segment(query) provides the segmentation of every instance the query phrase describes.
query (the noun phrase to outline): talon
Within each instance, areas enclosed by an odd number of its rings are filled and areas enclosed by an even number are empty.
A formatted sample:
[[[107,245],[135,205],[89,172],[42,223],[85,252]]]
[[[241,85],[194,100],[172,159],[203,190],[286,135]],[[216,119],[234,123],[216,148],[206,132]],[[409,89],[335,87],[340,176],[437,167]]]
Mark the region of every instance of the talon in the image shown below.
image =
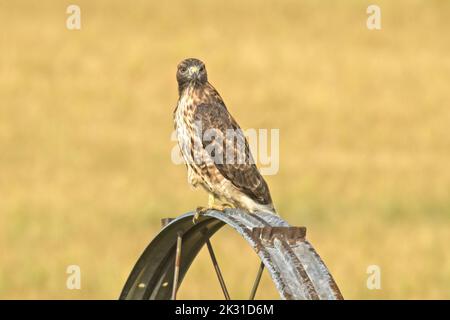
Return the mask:
[[[203,215],[208,209],[209,208],[201,207],[197,207],[195,214],[192,220],[193,224],[196,224],[200,218],[202,214]]]

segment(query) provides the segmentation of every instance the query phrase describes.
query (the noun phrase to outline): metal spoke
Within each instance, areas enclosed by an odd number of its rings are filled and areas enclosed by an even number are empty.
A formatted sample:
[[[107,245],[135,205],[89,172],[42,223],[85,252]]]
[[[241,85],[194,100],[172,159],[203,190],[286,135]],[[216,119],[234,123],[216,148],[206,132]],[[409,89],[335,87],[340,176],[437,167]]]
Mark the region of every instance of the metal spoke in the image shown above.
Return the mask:
[[[178,286],[179,275],[181,258],[182,235],[182,232],[178,232],[177,235],[177,241],[176,254],[175,261],[174,276],[172,292],[172,300],[176,300],[176,297]]]
[[[254,282],[252,290],[250,296],[249,300],[254,300],[256,293],[257,290],[262,276],[262,274],[264,270],[264,264],[265,263],[261,262],[256,278]]]
[[[219,281],[226,300],[230,300],[230,296],[227,289],[222,275],[217,261],[211,244],[209,240],[209,238],[206,242],[209,253],[217,275]]]

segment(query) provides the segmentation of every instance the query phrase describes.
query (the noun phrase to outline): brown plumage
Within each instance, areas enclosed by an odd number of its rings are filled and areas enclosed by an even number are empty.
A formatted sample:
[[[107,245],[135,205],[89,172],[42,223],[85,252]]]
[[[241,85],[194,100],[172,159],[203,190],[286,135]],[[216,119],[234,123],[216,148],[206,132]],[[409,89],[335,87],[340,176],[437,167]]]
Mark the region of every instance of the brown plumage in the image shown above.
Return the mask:
[[[208,81],[205,66],[199,59],[185,59],[178,66],[177,77],[179,92],[179,98],[177,106],[174,112],[174,122],[179,145],[188,170],[188,181],[195,187],[199,185],[215,198],[239,208],[245,209],[251,212],[265,211],[275,213],[270,194],[267,184],[255,164],[247,141],[240,127],[228,111],[220,95]]]

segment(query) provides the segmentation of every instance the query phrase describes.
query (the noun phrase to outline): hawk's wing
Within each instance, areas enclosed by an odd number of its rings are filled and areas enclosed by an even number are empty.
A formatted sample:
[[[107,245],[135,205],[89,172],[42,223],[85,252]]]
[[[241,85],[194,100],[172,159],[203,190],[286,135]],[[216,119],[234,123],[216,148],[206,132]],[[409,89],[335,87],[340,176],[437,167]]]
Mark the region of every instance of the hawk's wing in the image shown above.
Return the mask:
[[[271,204],[272,202],[269,190],[267,185],[256,166],[253,160],[248,143],[241,129],[237,123],[227,110],[222,101],[215,99],[210,99],[211,101],[198,105],[194,113],[194,118],[197,123],[201,125],[202,140],[203,148],[210,148],[209,152],[214,159],[223,159],[223,161],[215,161],[215,165],[223,176],[242,192],[249,196],[253,200],[261,204]],[[235,135],[226,134],[232,130]],[[230,163],[229,159],[233,159],[235,161]]]

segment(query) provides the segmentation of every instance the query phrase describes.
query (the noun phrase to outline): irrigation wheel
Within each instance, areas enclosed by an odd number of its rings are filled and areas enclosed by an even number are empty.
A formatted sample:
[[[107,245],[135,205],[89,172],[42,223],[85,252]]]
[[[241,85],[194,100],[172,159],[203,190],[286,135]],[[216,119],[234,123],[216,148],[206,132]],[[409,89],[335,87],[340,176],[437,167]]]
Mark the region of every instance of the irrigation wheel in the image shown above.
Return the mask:
[[[206,244],[225,298],[230,300],[230,296],[220,270],[210,239],[220,228],[227,224],[243,237],[259,256],[261,263],[249,297],[250,301],[254,299],[264,268],[267,269],[281,298],[288,300],[323,299],[343,299],[341,294],[333,278],[318,254],[306,239],[306,227],[292,227],[280,217],[266,213],[251,214],[235,209],[227,209],[223,212],[211,210],[201,216],[197,223],[193,224],[192,220],[194,212],[187,213],[175,219],[163,219],[163,229],[151,242],[140,257],[133,269],[120,295],[120,299],[135,299],[139,300],[158,299],[176,299],[177,291],[190,267],[202,247]]]

